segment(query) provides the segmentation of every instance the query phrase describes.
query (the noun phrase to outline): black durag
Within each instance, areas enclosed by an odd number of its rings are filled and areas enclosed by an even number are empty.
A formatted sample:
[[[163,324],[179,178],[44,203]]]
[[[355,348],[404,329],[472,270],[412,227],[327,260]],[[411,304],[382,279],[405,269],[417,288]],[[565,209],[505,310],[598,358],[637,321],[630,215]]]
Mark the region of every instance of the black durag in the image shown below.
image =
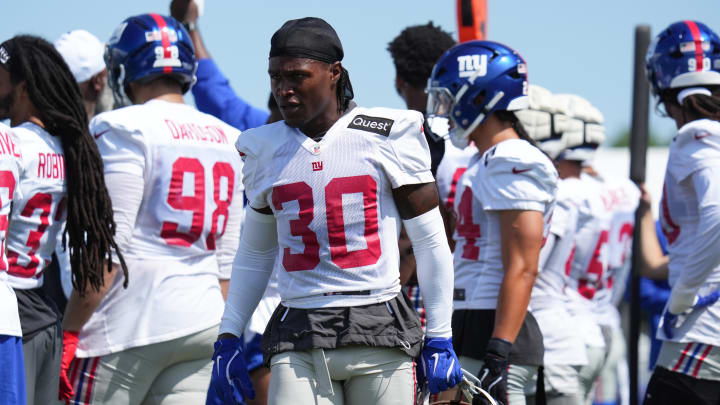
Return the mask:
[[[300,19],[290,20],[284,23],[282,27],[273,34],[271,41],[270,58],[280,56],[306,58],[330,64],[342,60],[344,56],[342,45],[336,32],[325,20],[315,17],[308,17]],[[348,107],[350,100],[354,99],[354,94],[347,70],[343,67],[342,72],[337,84],[337,95],[339,108],[343,111]]]

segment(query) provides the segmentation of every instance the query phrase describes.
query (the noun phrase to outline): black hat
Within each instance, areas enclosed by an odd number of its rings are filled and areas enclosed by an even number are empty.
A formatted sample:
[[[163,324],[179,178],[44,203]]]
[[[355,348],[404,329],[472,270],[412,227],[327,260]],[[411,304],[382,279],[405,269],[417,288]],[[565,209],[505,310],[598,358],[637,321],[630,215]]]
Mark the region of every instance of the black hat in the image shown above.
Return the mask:
[[[300,19],[290,20],[272,35],[270,57],[281,56],[286,56],[312,59],[327,63],[332,63],[343,60],[344,54],[342,45],[336,32],[325,20],[315,17],[308,17]]]

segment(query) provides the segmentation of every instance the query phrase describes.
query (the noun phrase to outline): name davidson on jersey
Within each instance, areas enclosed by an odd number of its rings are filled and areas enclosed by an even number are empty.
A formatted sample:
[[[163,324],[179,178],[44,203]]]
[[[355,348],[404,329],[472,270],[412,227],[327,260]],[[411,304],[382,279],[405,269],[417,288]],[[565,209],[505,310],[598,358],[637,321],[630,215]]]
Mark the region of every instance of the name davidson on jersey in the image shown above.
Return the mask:
[[[228,139],[221,127],[214,125],[199,125],[195,123],[183,123],[174,121],[169,119],[164,120],[170,131],[173,139],[180,140],[191,140],[214,143],[224,144],[228,144]]]

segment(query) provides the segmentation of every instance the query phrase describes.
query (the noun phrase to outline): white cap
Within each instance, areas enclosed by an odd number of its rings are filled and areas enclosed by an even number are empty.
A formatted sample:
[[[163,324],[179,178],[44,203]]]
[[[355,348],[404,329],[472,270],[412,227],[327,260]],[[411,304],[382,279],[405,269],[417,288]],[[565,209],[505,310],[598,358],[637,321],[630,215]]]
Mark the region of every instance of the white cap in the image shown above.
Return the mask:
[[[63,34],[55,41],[54,45],[56,49],[62,56],[69,67],[78,84],[88,80],[105,69],[104,56],[104,44],[96,37],[87,31],[79,29],[67,32]]]

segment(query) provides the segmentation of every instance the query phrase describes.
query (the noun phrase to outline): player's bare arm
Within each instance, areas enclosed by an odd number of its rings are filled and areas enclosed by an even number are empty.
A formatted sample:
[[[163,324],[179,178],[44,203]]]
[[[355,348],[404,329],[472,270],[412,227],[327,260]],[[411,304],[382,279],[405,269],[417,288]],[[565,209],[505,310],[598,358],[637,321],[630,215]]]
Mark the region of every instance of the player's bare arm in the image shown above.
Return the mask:
[[[500,211],[502,258],[505,274],[500,288],[493,337],[504,339],[511,342],[515,340],[524,320],[530,298],[530,294],[538,271],[538,260],[540,249],[542,245],[543,225],[542,213],[535,211],[512,211]]]
[[[436,185],[434,183],[427,183],[403,186],[393,190],[393,197],[400,214],[403,219],[408,219],[416,217],[425,213],[431,210],[439,205],[439,198]]]
[[[112,286],[119,269],[117,265],[113,264],[112,271],[104,273],[103,284],[98,290],[91,289],[81,296],[77,290],[73,290],[65,310],[65,314],[63,320],[63,329],[73,331],[81,330]]]
[[[197,26],[200,12],[198,4],[193,0],[173,0],[170,6],[171,16],[183,23],[188,30],[191,39],[195,48],[196,56],[199,59],[210,58],[210,55],[204,44],[201,34]]]
[[[650,207],[651,198],[646,189],[642,186],[641,188],[642,194],[640,203],[638,207],[640,214],[640,225],[641,229],[640,238],[642,258],[643,259],[642,276],[653,279],[660,280],[667,279],[669,272],[668,266],[669,262],[668,256],[664,255],[657,237],[655,224]]]

